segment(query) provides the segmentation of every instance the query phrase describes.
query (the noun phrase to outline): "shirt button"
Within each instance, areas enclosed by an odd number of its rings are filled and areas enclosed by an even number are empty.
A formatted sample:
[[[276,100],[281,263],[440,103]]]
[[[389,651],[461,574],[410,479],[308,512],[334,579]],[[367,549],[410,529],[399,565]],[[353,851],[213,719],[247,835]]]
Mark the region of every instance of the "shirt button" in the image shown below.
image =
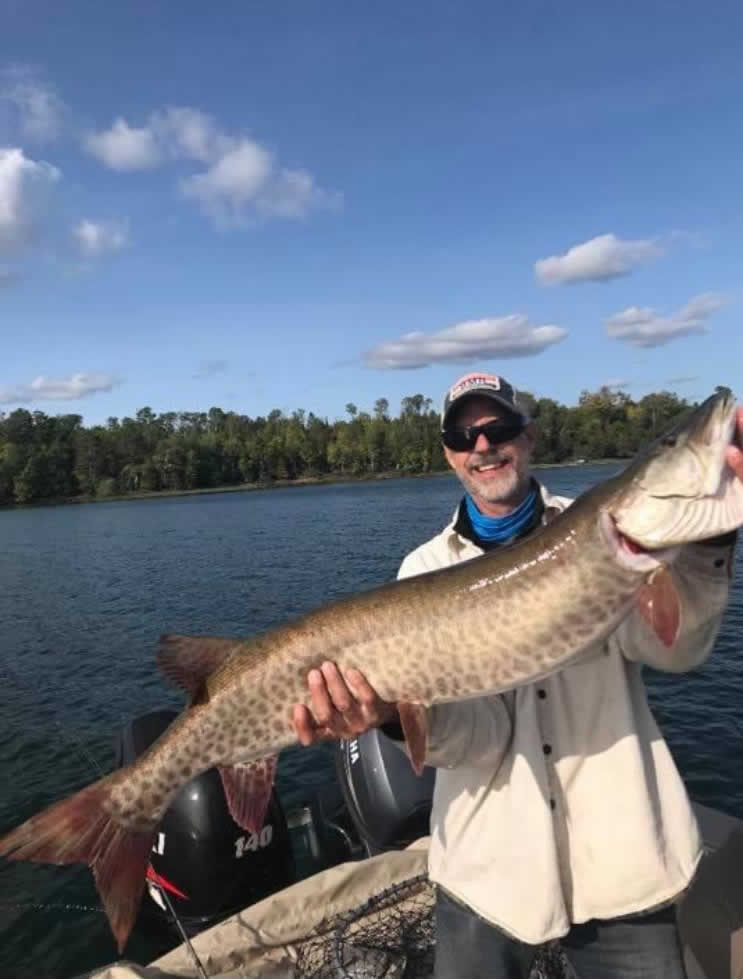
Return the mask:
[[[554,798],[551,798],[550,801],[550,806],[551,810],[554,810],[556,807],[556,803]]]
[[[552,750],[552,748],[549,744],[545,744],[544,746],[543,744],[543,751],[545,755],[550,755]]]
[[[541,699],[545,699],[547,695],[545,690],[543,689],[539,689],[538,692],[538,697]]]

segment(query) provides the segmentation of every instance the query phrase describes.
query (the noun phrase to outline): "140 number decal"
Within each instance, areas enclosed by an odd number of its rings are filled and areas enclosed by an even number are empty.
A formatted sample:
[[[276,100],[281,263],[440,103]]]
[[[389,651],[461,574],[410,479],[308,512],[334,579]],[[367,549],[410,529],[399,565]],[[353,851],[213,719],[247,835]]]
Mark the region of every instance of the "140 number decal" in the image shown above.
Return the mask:
[[[247,836],[242,836],[235,841],[235,845],[236,851],[235,855],[236,859],[242,858],[246,852],[255,852],[266,847],[271,843],[273,836],[273,829],[272,825],[266,824],[259,833],[252,833]]]

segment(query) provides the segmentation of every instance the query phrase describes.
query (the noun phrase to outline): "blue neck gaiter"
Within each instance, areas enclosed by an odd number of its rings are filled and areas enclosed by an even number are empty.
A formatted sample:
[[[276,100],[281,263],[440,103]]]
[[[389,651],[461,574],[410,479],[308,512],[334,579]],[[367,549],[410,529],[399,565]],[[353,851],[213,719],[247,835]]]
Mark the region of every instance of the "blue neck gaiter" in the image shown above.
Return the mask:
[[[504,543],[513,539],[533,520],[537,499],[537,488],[533,487],[526,499],[509,515],[498,518],[485,515],[479,510],[469,494],[464,495],[468,515],[473,529],[479,538],[484,541]]]

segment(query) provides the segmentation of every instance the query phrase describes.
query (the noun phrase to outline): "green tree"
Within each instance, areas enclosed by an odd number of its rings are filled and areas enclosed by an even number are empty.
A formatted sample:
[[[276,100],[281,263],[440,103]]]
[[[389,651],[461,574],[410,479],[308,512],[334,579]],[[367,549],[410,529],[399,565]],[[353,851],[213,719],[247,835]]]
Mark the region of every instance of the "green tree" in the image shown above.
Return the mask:
[[[14,480],[14,497],[16,502],[21,504],[28,503],[45,498],[48,484],[48,470],[46,450],[42,447],[31,452],[22,471]]]
[[[61,498],[204,488],[335,473],[346,476],[389,471],[423,473],[447,469],[440,439],[438,414],[430,399],[419,393],[402,398],[397,416],[392,418],[387,398],[376,398],[371,414],[349,401],[344,418],[332,423],[300,408],[287,417],[278,409],[254,418],[213,407],[207,412],[165,412],[158,415],[149,407],[140,408],[133,417],[109,418],[105,425],[83,426],[81,415],[69,414],[53,416],[21,409],[0,416],[0,504]],[[666,390],[647,395],[637,403],[624,393],[602,387],[595,391],[583,391],[577,404],[569,407],[548,398],[535,399],[528,391],[519,394],[538,426],[535,462],[563,462],[578,458],[629,457],[691,407],[687,402]]]

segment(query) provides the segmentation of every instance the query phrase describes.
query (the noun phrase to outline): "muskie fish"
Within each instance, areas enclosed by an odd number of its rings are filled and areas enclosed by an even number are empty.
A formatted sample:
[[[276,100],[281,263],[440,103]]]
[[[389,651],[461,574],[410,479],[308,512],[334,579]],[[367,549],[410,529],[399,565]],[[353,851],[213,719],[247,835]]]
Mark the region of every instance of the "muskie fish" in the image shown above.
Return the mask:
[[[249,640],[169,635],[162,637],[156,659],[167,678],[188,692],[190,703],[156,743],[132,765],[107,776],[32,817],[0,839],[0,854],[15,860],[89,864],[121,953],[136,919],[156,828],[173,798],[186,782],[213,766],[219,768],[232,818],[251,832],[262,827],[279,751],[296,742],[291,716],[294,703],[309,703],[307,672],[330,658],[342,669],[359,668],[384,699],[397,702],[412,764],[420,772],[426,752],[422,706],[498,693],[534,681],[579,659],[588,647],[608,636],[631,610],[637,609],[664,644],[672,646],[683,624],[683,611],[671,567],[683,544],[727,533],[743,525],[743,486],[726,463],[725,454],[735,432],[735,401],[720,391],[689,414],[618,475],[586,492],[549,524],[525,540],[449,568],[390,583],[322,607]]]

